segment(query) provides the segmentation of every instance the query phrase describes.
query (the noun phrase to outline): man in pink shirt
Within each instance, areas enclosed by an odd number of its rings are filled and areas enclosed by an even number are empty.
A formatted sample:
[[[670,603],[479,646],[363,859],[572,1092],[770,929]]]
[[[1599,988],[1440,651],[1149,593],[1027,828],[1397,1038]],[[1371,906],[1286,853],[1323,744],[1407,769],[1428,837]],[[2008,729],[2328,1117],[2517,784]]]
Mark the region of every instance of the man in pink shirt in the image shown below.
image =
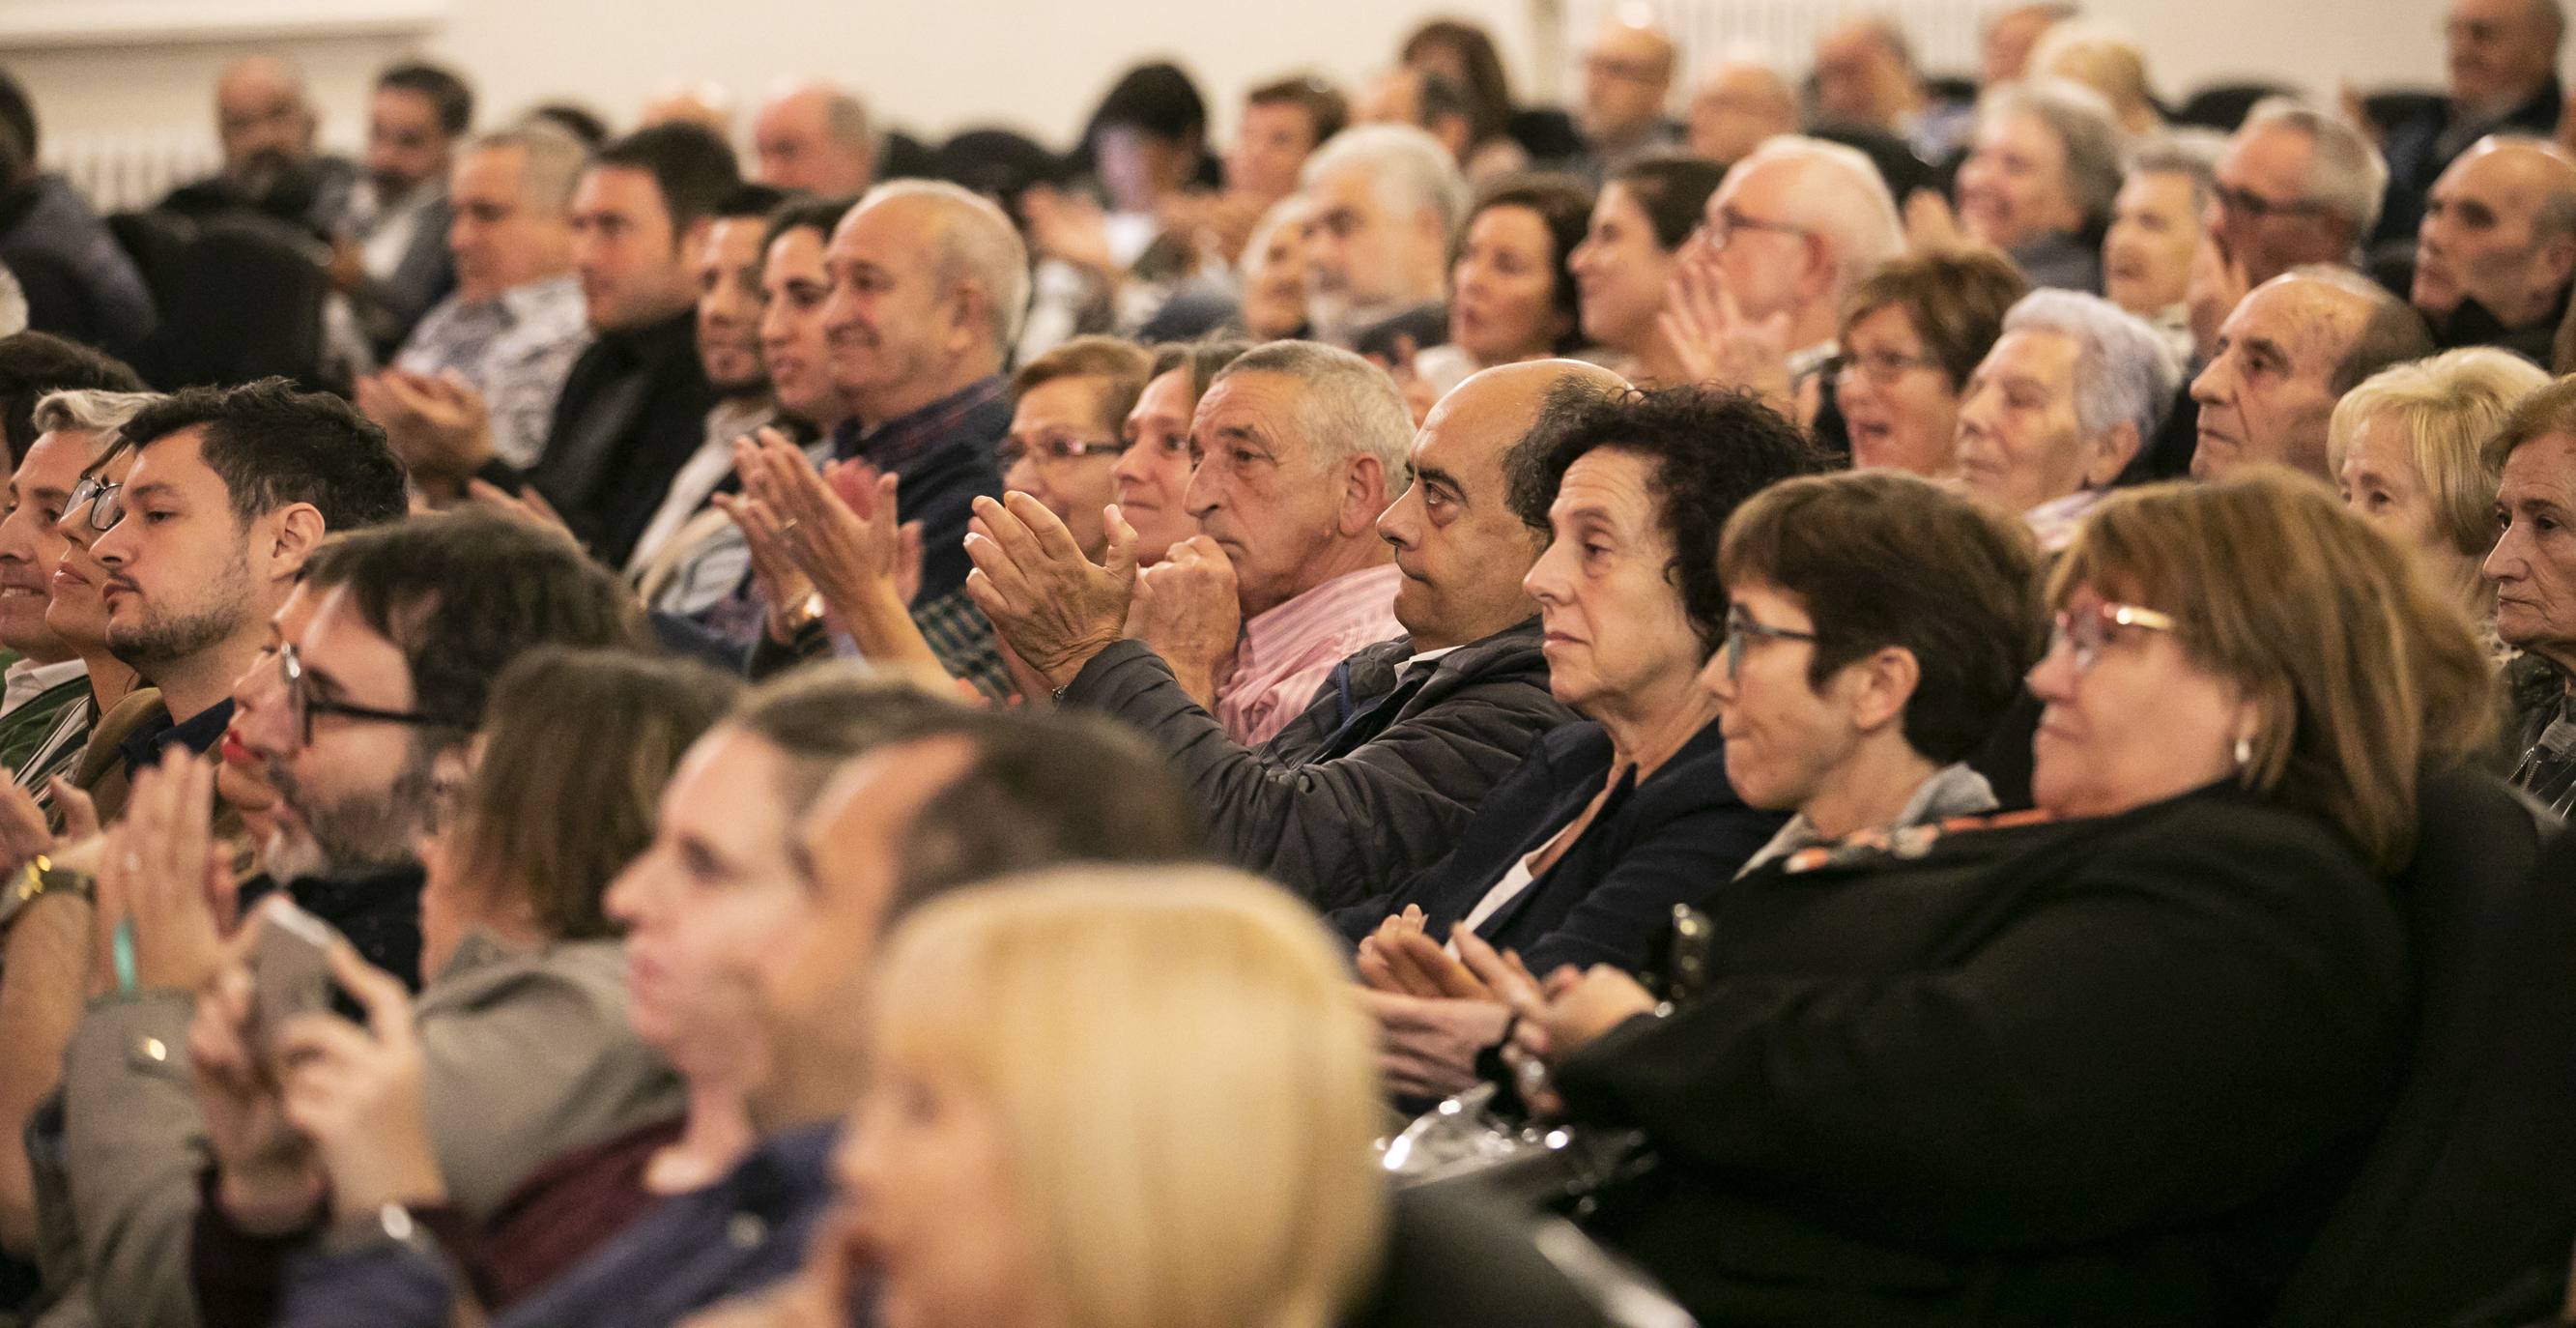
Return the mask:
[[[967,589],[1029,670],[1059,694],[1116,641],[1133,636],[1241,745],[1259,746],[1303,711],[1340,661],[1361,647],[1404,635],[1392,607],[1400,576],[1375,521],[1403,485],[1412,419],[1400,392],[1384,372],[1354,354],[1314,343],[1281,341],[1252,350],[1217,375],[1199,404],[1191,432],[1195,466],[1184,500],[1203,533],[1172,548],[1162,564],[1137,572],[1133,530],[1113,515],[1107,567],[1088,563],[1056,520],[1032,503],[980,501],[966,548],[977,566]]]

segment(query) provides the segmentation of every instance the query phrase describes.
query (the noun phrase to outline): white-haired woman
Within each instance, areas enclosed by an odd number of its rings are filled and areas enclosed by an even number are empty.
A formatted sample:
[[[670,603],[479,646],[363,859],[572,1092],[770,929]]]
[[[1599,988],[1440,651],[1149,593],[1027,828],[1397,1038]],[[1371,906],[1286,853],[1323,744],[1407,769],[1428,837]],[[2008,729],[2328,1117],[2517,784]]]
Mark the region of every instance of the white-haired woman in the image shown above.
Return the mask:
[[[2102,227],[2121,184],[2120,132],[2107,103],[2091,89],[2062,80],[2040,80],[1997,87],[1982,100],[1973,147],[1960,169],[1955,193],[1959,223],[1969,238],[2002,251],[2023,269],[2033,285],[2097,292],[2102,288],[2100,245]]]
[[[1954,460],[1961,486],[2025,518],[2048,551],[2064,547],[2078,522],[2119,479],[2160,424],[2180,376],[2180,363],[2168,343],[2148,324],[2099,296],[2045,288],[2024,297],[2005,314],[2002,334],[1973,374],[1960,408]]]

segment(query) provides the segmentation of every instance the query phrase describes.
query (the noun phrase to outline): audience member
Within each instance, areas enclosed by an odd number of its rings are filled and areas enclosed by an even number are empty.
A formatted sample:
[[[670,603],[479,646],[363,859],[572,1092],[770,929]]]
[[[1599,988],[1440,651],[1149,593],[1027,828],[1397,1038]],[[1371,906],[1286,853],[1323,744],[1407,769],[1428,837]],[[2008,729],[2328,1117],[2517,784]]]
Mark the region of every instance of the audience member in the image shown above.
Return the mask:
[[[223,167],[216,175],[175,188],[157,206],[187,215],[211,216],[247,209],[324,239],[338,234],[348,218],[359,171],[348,160],[316,152],[318,117],[310,101],[301,70],[278,56],[246,56],[224,67],[215,89],[216,129]]]
[[[1603,21],[1584,53],[1574,118],[1581,142],[1579,155],[1563,165],[1592,180],[1603,179],[1614,164],[1640,151],[1678,145],[1680,134],[1668,115],[1678,56],[1671,34],[1645,10],[1622,9]]]
[[[2570,534],[2569,514],[2576,511],[2576,380],[2561,379],[2522,398],[2484,447],[2483,460],[2500,475],[2495,507],[2503,529],[2481,567],[2495,589],[2494,630],[2502,642],[2525,653],[2508,675],[2514,712],[2514,748],[2520,755],[2513,782],[2563,816],[2576,810],[2576,582],[2576,537]]]
[[[1686,119],[1689,154],[1721,166],[1733,165],[1772,137],[1799,132],[1797,96],[1779,71],[1757,59],[1735,58],[1709,68],[1693,92]]]
[[[2241,301],[2219,329],[2212,356],[2189,387],[2198,406],[2197,443],[2189,468],[2196,478],[2217,478],[2246,463],[2273,462],[2331,481],[2327,458],[2327,424],[2337,398],[2383,368],[2432,354],[2433,347],[2419,315],[2389,292],[2348,269],[2318,266],[2298,269],[2264,283]]]
[[[1313,75],[1300,75],[1260,84],[1246,94],[1233,145],[1224,162],[1227,189],[1255,207],[1254,217],[1297,191],[1303,164],[1316,149],[1342,131],[1351,119],[1348,104],[1340,91]]]
[[[854,197],[868,189],[877,174],[877,144],[865,103],[852,91],[829,82],[809,81],[794,84],[762,104],[752,121],[757,180],[774,188],[819,198]]]
[[[1331,924],[1359,946],[1358,967],[1388,1042],[1383,1066],[1398,1097],[1440,1098],[1473,1081],[1476,1054],[1506,1037],[1509,1015],[1437,939],[1479,935],[1513,947],[1546,970],[1562,963],[1644,969],[1675,904],[1696,899],[1725,880],[1779,828],[1780,817],[1745,807],[1727,781],[1717,709],[1695,680],[1725,635],[1727,589],[1718,581],[1714,550],[1727,513],[1767,485],[1814,469],[1818,459],[1794,426],[1748,397],[1682,387],[1643,394],[1577,391],[1552,399],[1538,433],[1513,459],[1512,504],[1526,522],[1547,521],[1553,538],[1524,583],[1538,601],[1552,693],[1586,720],[1554,730],[1481,803],[1454,853],[1384,894],[1331,915]]]
[[[1463,170],[1471,181],[1478,182],[1531,166],[1529,152],[1511,135],[1517,111],[1502,61],[1492,37],[1481,27],[1453,18],[1430,20],[1414,31],[1401,48],[1400,63],[1446,79],[1466,100],[1471,128],[1471,149],[1461,157]]]
[[[1109,204],[1108,245],[1114,266],[1132,268],[1161,230],[1164,207],[1201,180],[1207,158],[1205,101],[1188,75],[1172,62],[1152,62],[1127,70],[1106,94],[1083,132],[1082,149]]]
[[[2215,166],[2216,189],[2204,222],[2213,240],[2196,261],[2190,297],[2193,334],[2204,359],[2211,355],[2218,327],[2252,290],[2301,265],[2351,265],[2377,216],[2387,171],[2376,150],[2358,130],[2338,118],[2280,97],[2256,105]]]
[[[60,174],[44,171],[38,117],[22,85],[0,70],[0,261],[24,293],[29,328],[101,347],[113,355],[132,356],[157,324],[157,308],[136,266],[87,200]]]
[[[1700,224],[1703,206],[1727,174],[1718,165],[1688,155],[1648,152],[1610,168],[1599,191],[1584,241],[1567,256],[1579,294],[1582,336],[1608,353],[1607,365],[1640,386],[1675,385],[1691,381],[1692,373],[1667,335],[1661,319],[1673,271],[1684,248]]]
[[[2372,241],[2401,249],[2416,237],[2426,201],[2436,181],[2460,154],[2481,138],[2498,133],[2548,136],[2559,129],[2565,98],[2557,72],[2567,26],[2558,0],[2451,0],[2444,22],[2446,95],[2414,114],[2377,128],[2389,170],[2376,230],[2364,232]]]
[[[2411,856],[2420,781],[2462,762],[2486,730],[2486,667],[2463,622],[2408,571],[2402,554],[2308,481],[2276,473],[2213,485],[2150,488],[2103,503],[2051,574],[2056,633],[2029,682],[2047,708],[2035,745],[2037,802],[2049,821],[1862,837],[1780,861],[1710,897],[1697,992],[1655,1018],[1656,997],[1616,969],[1557,974],[1546,990],[1469,937],[1466,954],[1519,1014],[1515,1050],[1571,1120],[1641,1128],[1665,1161],[1648,1181],[1601,1191],[1592,1230],[1646,1264],[1700,1320],[1931,1322],[1963,1306],[2120,1305],[2135,1323],[2192,1324],[2263,1315],[2391,1098],[2409,1014],[2407,925],[2387,880]],[[1905,1101],[1918,1128],[1888,1130],[1888,1101]],[[2035,1307],[1999,1317],[2039,1323],[2058,1312]]]
[[[2576,280],[2576,164],[2561,149],[2542,140],[2486,138],[2461,153],[2430,187],[2415,245],[2410,300],[2432,327],[2436,344],[2446,349],[2472,345],[2499,345],[2539,364],[2548,362],[2558,328],[2568,313],[2570,280]]]
[[[1113,492],[1122,520],[1137,532],[1135,555],[1140,568],[1162,563],[1174,548],[1200,533],[1186,496],[1193,465],[1192,424],[1196,408],[1217,373],[1251,347],[1241,340],[1164,345],[1156,349],[1148,381],[1122,425],[1122,451],[1112,471]]]
[[[2149,322],[2183,357],[2193,352],[2189,299],[2194,260],[2209,236],[2203,224],[2215,197],[2214,165],[2224,142],[2203,131],[2170,131],[2142,141],[2128,158],[2126,175],[2113,202],[2102,250],[2103,294],[2126,311]]]
[[[1270,207],[1253,226],[1242,255],[1237,319],[1243,332],[1256,341],[1304,339],[1309,331],[1310,252],[1314,219],[1314,205],[1302,194],[1292,194]]]
[[[1301,187],[1312,208],[1306,247],[1310,325],[1318,340],[1390,356],[1399,337],[1410,337],[1418,348],[1444,341],[1447,321],[1441,306],[1449,244],[1469,203],[1467,187],[1446,150],[1422,130],[1400,125],[1362,125],[1345,131],[1318,150],[1305,164]]]
[[[1086,560],[1104,562],[1110,540],[1103,515],[1116,490],[1115,466],[1128,444],[1121,434],[1143,391],[1154,360],[1145,350],[1115,338],[1081,336],[1020,367],[1010,380],[1015,412],[997,458],[1007,490],[1030,495],[1063,523]]]
[[[2000,333],[2006,313],[2029,289],[2018,268],[1991,250],[1935,251],[1893,259],[1865,275],[1845,297],[1838,340],[1842,366],[1835,379],[1835,397],[1849,442],[1851,463],[1856,469],[1894,469],[1936,478],[1951,474],[1962,392]]]
[[[428,64],[403,63],[386,70],[377,80],[369,114],[366,150],[343,232],[334,235],[333,284],[348,296],[377,354],[390,353],[457,282],[448,241],[453,209],[446,189],[455,146],[471,128],[474,98],[463,81],[447,70]]]
[[[1206,815],[1213,848],[1227,860],[1275,879],[1320,908],[1371,896],[1453,850],[1460,829],[1494,783],[1518,764],[1529,742],[1570,717],[1548,694],[1534,603],[1521,585],[1542,544],[1507,501],[1508,457],[1542,418],[1541,404],[1559,391],[1616,391],[1625,386],[1609,372],[1567,360],[1484,370],[1441,399],[1414,438],[1409,455],[1412,483],[1375,521],[1401,575],[1393,606],[1403,635],[1349,655],[1293,722],[1264,744],[1230,741],[1145,644],[1126,640],[1107,647],[1063,689],[1062,702],[1103,710],[1149,736],[1189,786]]]
[[[703,130],[720,142],[732,143],[736,110],[734,94],[726,87],[714,81],[680,81],[665,84],[644,101],[636,121],[639,130],[679,124]]]
[[[424,840],[420,913],[423,985],[416,1002],[398,980],[335,946],[330,971],[365,1017],[367,1037],[326,1011],[265,1028],[254,1008],[257,976],[237,954],[215,975],[189,1027],[189,1064],[214,1155],[214,1179],[189,1252],[201,1322],[209,1328],[265,1321],[282,1261],[372,1226],[394,1205],[425,1229],[456,1233],[459,1261],[482,1301],[503,1306],[578,1259],[598,1233],[569,1232],[536,1170],[558,1155],[650,1137],[670,1141],[681,1089],[661,1058],[670,1041],[648,1045],[629,1007],[625,955],[601,896],[651,837],[652,801],[687,746],[723,712],[733,688],[721,674],[616,652],[543,647],[519,658],[495,680],[473,758],[458,763],[455,811]],[[648,1163],[606,1185],[594,1200],[632,1213],[650,1194]]]
[[[1980,104],[1972,148],[1960,168],[1956,186],[1958,219],[1969,238],[2007,253],[2035,286],[2100,292],[2102,232],[2122,183],[2119,131],[2106,104],[2086,88],[2055,79],[2014,83],[1987,93]]]
[[[1403,124],[1422,129],[1441,144],[1464,175],[1468,155],[1473,149],[1473,124],[1470,107],[1463,92],[1441,74],[1401,65],[1384,73],[1366,87],[1353,104],[1353,122]]]
[[[2076,6],[2063,0],[2043,0],[2039,3],[2013,4],[1990,13],[1981,32],[1979,83],[1986,88],[1998,86],[2024,77],[2032,53],[2049,28],[2076,15]]]
[[[586,151],[568,135],[534,123],[481,136],[460,151],[448,183],[446,241],[452,254],[457,289],[421,319],[385,374],[357,383],[356,401],[408,457],[425,457],[431,445],[420,432],[435,428],[442,406],[468,388],[482,401],[494,457],[521,469],[537,462],[547,438],[550,420],[568,375],[592,338],[581,284],[574,271],[571,205]]]
[[[2497,495],[2502,457],[2485,449],[2518,403],[2550,383],[2547,373],[2518,358],[2491,348],[2469,348],[2386,368],[2344,393],[2330,418],[2328,460],[2346,505],[2413,552],[2434,586],[2449,593],[2479,627],[2493,657],[2510,654],[2495,637],[2495,590],[2481,575],[2480,564],[2496,545],[2499,531]]]
[[[1482,192],[1460,228],[1451,271],[1447,343],[1422,352],[1403,381],[1418,417],[1466,377],[1484,368],[1567,353],[1581,346],[1579,295],[1567,261],[1585,236],[1594,201],[1589,190],[1570,179],[1544,176],[1507,177]]]
[[[1833,126],[1877,131],[1898,138],[1924,162],[1937,164],[1949,160],[1966,142],[1972,125],[1961,107],[1936,103],[1928,92],[1910,40],[1893,19],[1878,14],[1850,17],[1827,31],[1816,43],[1813,70],[1813,124],[1819,128]]]
[[[1959,406],[1955,465],[1963,489],[2028,522],[2044,551],[2054,553],[2073,540],[2077,524],[2130,469],[2146,440],[2155,434],[2181,376],[2181,364],[2152,328],[2100,297],[2064,290],[2040,290],[2016,303],[2004,319],[2000,336],[1978,367]]]
[[[2149,80],[2144,49],[2131,35],[2109,24],[2073,21],[2052,24],[2032,52],[2029,75],[2041,79],[2067,80],[2093,90],[2108,104],[2123,141],[2137,144],[2164,130],[2164,118]]]
[[[977,503],[979,530],[966,547],[977,567],[966,588],[1029,670],[1051,689],[1070,689],[1124,634],[1132,612],[1150,658],[1131,666],[1169,670],[1188,699],[1215,716],[1233,742],[1255,747],[1273,738],[1307,707],[1339,662],[1360,647],[1403,635],[1391,605],[1402,579],[1375,527],[1405,473],[1410,421],[1400,394],[1386,374],[1351,353],[1304,341],[1258,347],[1219,369],[1198,405],[1190,436],[1195,465],[1183,500],[1201,529],[1140,580],[1135,571],[1133,530],[1113,532],[1108,565],[1079,559],[1058,521],[1032,500]]]
[[[0,338],[0,428],[12,466],[22,458],[38,434],[32,418],[40,399],[56,391],[83,390],[138,393],[146,386],[132,368],[100,351],[49,333],[26,330]]]

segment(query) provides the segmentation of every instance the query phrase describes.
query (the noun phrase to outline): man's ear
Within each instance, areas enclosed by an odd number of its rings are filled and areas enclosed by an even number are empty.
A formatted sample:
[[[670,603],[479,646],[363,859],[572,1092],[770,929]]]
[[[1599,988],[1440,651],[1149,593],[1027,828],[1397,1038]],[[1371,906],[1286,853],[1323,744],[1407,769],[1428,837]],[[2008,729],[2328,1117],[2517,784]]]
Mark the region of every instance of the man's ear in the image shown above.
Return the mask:
[[[1336,523],[1337,533],[1346,538],[1368,538],[1374,541],[1377,521],[1391,502],[1386,468],[1380,458],[1363,450],[1342,462],[1345,491]]]
[[[2142,440],[2135,421],[2122,421],[2082,444],[2084,454],[2081,481],[2089,488],[2105,488],[2124,471],[2140,450]]]
[[[692,257],[703,247],[715,223],[715,218],[709,216],[700,218],[679,230],[675,236],[675,254],[684,266],[694,267]],[[697,287],[693,271],[688,281],[693,291]]]
[[[1918,659],[1907,649],[1888,645],[1846,667],[1852,722],[1865,732],[1876,732],[1891,723],[1901,723],[1906,707],[1922,681]]]
[[[270,574],[273,580],[290,581],[299,578],[306,563],[328,532],[324,517],[312,503],[291,503],[263,519],[268,528]]]
[[[962,356],[985,344],[1000,345],[1000,324],[992,295],[980,280],[968,278],[959,282],[950,293],[946,302],[951,314],[951,325],[946,340],[951,353]]]
[[[2558,234],[2540,245],[2540,257],[2545,269],[2547,288],[2554,291],[2566,287],[2572,279],[2576,279],[2576,234]]]

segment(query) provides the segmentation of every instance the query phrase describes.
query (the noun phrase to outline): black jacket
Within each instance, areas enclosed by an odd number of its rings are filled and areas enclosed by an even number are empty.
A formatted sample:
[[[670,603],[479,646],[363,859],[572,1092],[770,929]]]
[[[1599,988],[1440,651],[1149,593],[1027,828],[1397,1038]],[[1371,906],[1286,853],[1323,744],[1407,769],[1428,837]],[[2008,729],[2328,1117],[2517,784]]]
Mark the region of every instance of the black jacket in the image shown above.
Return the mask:
[[[2382,154],[2389,171],[2381,215],[2368,243],[2373,250],[2383,245],[2412,247],[2432,185],[2460,152],[2485,133],[2522,133],[2546,138],[2556,132],[2566,96],[2555,74],[2529,98],[2496,121],[2447,134],[2458,110],[2446,97],[2426,104],[2422,112],[2382,127]]]
[[[1440,657],[1426,682],[1395,698],[1399,669],[1413,652],[1407,638],[1371,646],[1351,656],[1301,715],[1260,749],[1234,743],[1214,718],[1188,699],[1163,661],[1139,642],[1121,641],[1090,662],[1065,692],[1065,701],[1106,711],[1142,731],[1168,754],[1205,813],[1214,850],[1229,861],[1279,880],[1320,908],[1350,902],[1386,888],[1450,852],[1486,793],[1515,768],[1536,737],[1572,717],[1551,695],[1534,619]]]
[[[2388,886],[2324,823],[2257,802],[2223,785],[2109,818],[1946,834],[1912,860],[1877,855],[1797,873],[1767,867],[1714,898],[1710,986],[1674,1015],[1633,1019],[1559,1065],[1555,1081],[1579,1120],[1641,1125],[1664,1155],[1660,1171],[1605,1196],[1594,1229],[1644,1262],[1705,1322],[1734,1324],[2225,1325],[2260,1323],[2388,1105],[2407,1031],[2408,944]]]
[[[1786,816],[1745,806],[1726,779],[1724,740],[1712,721],[1645,782],[1624,778],[1585,833],[1543,874],[1478,927],[1478,934],[1496,946],[1517,949],[1532,970],[1544,975],[1560,965],[1606,963],[1634,972],[1651,966],[1677,903],[1702,904],[1778,831]],[[1602,789],[1614,757],[1609,736],[1598,724],[1583,720],[1546,734],[1523,765],[1489,794],[1450,855],[1394,891],[1333,914],[1327,921],[1352,943],[1409,903],[1428,914],[1431,934],[1444,939],[1520,859],[1564,829]]]
[[[717,398],[704,377],[694,341],[694,310],[686,310],[656,324],[602,333],[573,364],[554,409],[544,450],[528,477],[600,562],[619,569],[666,495],[673,477],[704,442],[706,416]]]

